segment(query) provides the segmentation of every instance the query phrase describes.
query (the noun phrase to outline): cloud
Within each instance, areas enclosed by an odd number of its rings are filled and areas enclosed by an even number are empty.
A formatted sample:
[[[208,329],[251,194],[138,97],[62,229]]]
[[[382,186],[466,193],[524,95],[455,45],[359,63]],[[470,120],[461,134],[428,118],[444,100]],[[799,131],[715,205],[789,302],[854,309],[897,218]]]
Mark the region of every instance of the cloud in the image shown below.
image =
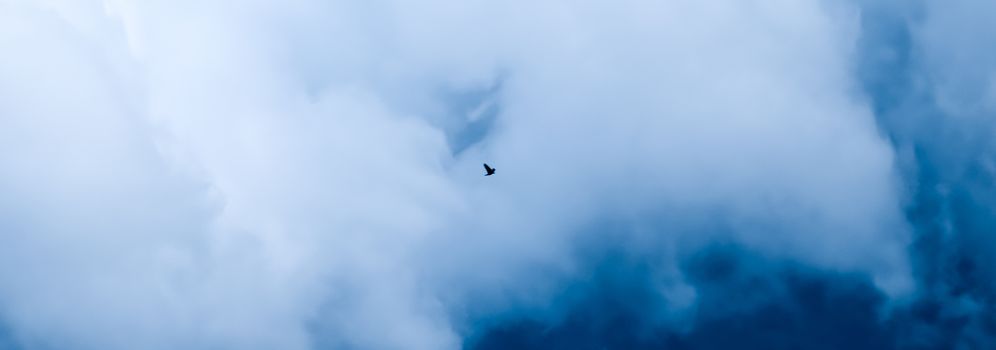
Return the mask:
[[[925,1],[924,6],[929,15],[916,25],[913,30],[918,39],[918,48],[922,53],[926,78],[930,80],[939,106],[949,113],[957,115],[991,113],[996,107],[996,89],[994,85],[996,66],[993,59],[996,54],[992,47],[978,42],[974,38],[991,34],[996,30],[990,24],[992,10],[996,9],[993,4],[964,1],[945,3],[934,1]]]
[[[895,104],[886,106],[862,71],[881,62],[868,59],[870,5],[806,1],[527,2],[447,1],[323,2],[29,1],[0,1],[0,116],[0,317],[14,340],[23,348],[457,348],[483,331],[473,328],[504,315],[526,315],[544,322],[575,309],[559,297],[597,270],[609,250],[649,270],[607,270],[622,285],[636,284],[659,308],[647,322],[703,335],[725,324],[703,322],[695,312],[720,296],[687,264],[718,243],[734,245],[760,258],[745,261],[746,275],[769,279],[772,292],[755,299],[763,307],[782,297],[805,307],[821,307],[785,280],[787,263],[832,295],[827,303],[856,301],[864,312],[923,291],[920,257],[907,255],[910,242],[921,242],[919,221],[910,219],[907,188],[925,163],[909,162],[908,148],[928,141],[899,131],[950,123],[923,116],[914,125],[894,118],[914,93],[936,97],[938,111],[981,119],[992,110],[992,81],[956,67],[991,67],[988,51],[967,36],[985,28],[986,12],[967,1],[949,8],[927,1],[922,23],[893,18],[898,29],[909,24],[911,67],[876,81],[898,90]],[[928,78],[928,89],[889,79],[921,73]],[[613,299],[617,294],[595,282],[591,293]],[[495,177],[480,177],[483,160],[499,169]],[[954,26],[971,11],[977,30]],[[895,14],[899,5],[882,3],[881,13]]]

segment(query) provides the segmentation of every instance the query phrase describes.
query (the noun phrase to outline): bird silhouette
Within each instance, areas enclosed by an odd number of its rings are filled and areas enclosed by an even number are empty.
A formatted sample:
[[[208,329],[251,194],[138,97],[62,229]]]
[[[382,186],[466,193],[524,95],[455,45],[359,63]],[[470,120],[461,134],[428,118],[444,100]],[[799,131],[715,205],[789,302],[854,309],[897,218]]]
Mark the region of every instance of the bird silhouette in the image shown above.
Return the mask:
[[[494,174],[495,173],[495,169],[489,166],[485,163],[483,165],[487,173],[483,176],[490,176]]]

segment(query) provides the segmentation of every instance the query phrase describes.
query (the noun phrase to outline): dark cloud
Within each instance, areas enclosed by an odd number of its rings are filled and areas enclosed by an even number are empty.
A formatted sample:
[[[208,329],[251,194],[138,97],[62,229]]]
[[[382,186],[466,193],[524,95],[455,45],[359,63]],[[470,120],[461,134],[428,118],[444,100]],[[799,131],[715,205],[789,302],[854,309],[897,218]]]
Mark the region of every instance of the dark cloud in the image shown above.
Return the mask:
[[[465,347],[476,349],[719,349],[730,348],[753,349],[892,349],[901,337],[879,316],[886,299],[865,277],[827,273],[788,264],[772,262],[734,247],[707,248],[684,263],[683,271],[699,296],[695,309],[687,319],[675,324],[662,323],[660,317],[669,304],[654,287],[653,268],[642,263],[645,259],[617,256],[606,259],[594,271],[593,280],[569,288],[571,295],[557,298],[565,304],[565,314],[552,320],[512,319],[488,326],[484,332],[471,338]]]
[[[700,296],[693,312],[679,321],[662,321],[660,315],[667,312],[669,303],[654,286],[653,269],[645,264],[647,259],[615,256],[600,262],[590,281],[577,283],[556,299],[563,313],[549,318],[513,316],[481,322],[475,333],[468,336],[463,348],[470,349],[776,349],[980,349],[992,344],[991,312],[952,314],[936,299],[921,296],[911,303],[893,304],[863,275],[834,273],[790,263],[769,261],[738,248],[727,246],[706,249],[684,263],[683,271]]]

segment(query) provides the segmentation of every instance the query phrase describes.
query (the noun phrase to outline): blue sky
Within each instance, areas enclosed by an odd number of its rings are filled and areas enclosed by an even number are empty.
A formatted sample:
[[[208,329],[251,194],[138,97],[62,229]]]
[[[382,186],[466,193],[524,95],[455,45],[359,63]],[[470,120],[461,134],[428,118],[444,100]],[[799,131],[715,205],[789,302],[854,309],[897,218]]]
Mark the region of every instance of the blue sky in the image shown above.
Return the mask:
[[[0,347],[16,349],[662,349],[883,349],[984,349],[996,345],[994,240],[996,159],[992,142],[996,109],[996,47],[985,39],[996,35],[996,5],[981,1],[662,0],[586,1],[244,1],[0,0],[0,270]],[[497,175],[483,178],[483,161],[497,168]]]

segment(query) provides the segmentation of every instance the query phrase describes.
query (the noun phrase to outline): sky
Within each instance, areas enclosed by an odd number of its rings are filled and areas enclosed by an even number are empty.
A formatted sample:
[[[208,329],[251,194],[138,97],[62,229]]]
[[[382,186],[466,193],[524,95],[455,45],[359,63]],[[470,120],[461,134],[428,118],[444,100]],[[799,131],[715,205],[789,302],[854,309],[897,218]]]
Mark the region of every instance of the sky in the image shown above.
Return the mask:
[[[0,0],[0,349],[804,349],[986,349],[996,344],[996,137],[996,2],[977,0],[634,0],[462,1]],[[498,170],[484,178],[483,162]]]

